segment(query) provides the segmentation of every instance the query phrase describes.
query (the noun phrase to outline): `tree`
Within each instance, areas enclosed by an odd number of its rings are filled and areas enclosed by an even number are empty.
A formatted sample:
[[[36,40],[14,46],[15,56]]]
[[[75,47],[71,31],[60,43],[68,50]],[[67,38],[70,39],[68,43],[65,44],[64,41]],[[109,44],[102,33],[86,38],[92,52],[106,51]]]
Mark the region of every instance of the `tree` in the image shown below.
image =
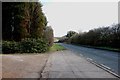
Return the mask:
[[[49,46],[52,46],[54,41],[53,39],[54,37],[53,32],[53,28],[52,30],[51,26],[50,26],[46,27],[46,28],[44,32],[45,37],[47,40],[49,44]]]
[[[2,16],[3,22],[3,29],[2,27],[3,33],[3,39],[6,40],[13,40],[18,41],[22,39],[24,36],[25,38],[26,32],[23,22],[25,22],[25,19],[27,19],[25,14],[27,10],[26,10],[25,6],[26,7],[25,5],[27,5],[23,2],[18,2],[20,3],[16,2],[9,2],[11,3],[7,2],[3,2],[2,6],[3,8],[2,7],[3,12],[2,10],[3,18]]]
[[[102,27],[90,30],[87,32],[85,32],[77,34],[75,32],[69,31],[65,37],[66,37],[68,38],[63,38],[62,37],[61,42],[76,43],[79,44],[77,43],[84,45],[96,46],[100,46],[104,47],[103,46],[107,47],[111,47],[120,48],[120,44],[119,46],[120,42],[120,24],[115,24],[113,25],[104,27],[104,26]]]
[[[44,35],[43,32],[47,24],[47,20],[45,16],[42,12],[42,8],[41,10],[42,5],[40,3],[36,2],[30,6],[32,6],[32,8],[31,13],[32,11],[31,18],[30,17],[31,21],[30,24],[31,22],[30,31],[31,37],[42,37]]]
[[[19,41],[27,37],[32,37],[34,38],[43,37],[44,33],[43,32],[47,24],[47,20],[43,12],[42,13],[42,8],[40,7],[42,7],[41,3],[37,2],[12,2],[8,3],[10,2],[6,2],[2,4],[3,8],[3,12],[2,10],[3,16],[3,29],[2,27],[3,35],[3,40],[12,40]]]
[[[78,34],[74,31],[68,31],[66,37],[70,38],[71,37],[76,34]]]

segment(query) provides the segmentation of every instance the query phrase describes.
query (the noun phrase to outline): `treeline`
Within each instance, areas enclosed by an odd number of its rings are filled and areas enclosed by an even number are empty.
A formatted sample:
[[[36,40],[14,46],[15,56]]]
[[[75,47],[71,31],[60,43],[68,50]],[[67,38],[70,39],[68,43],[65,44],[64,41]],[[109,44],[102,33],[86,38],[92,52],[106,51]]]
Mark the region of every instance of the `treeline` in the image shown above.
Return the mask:
[[[60,42],[64,42],[78,44],[86,45],[95,46],[109,47],[120,48],[120,24],[115,24],[117,25],[106,26],[108,27],[102,27],[90,30],[87,32],[79,33],[72,31],[70,31],[66,34],[68,35],[63,36],[59,41]]]
[[[17,46],[18,49],[17,52],[41,52],[38,50],[43,48],[44,49],[40,51],[42,52],[47,50],[46,48],[47,46],[47,48],[53,44],[53,31],[51,27],[47,27],[47,19],[43,12],[42,11],[42,4],[39,2],[3,2],[2,5],[2,31],[3,49],[3,53],[8,52],[16,52],[16,46],[15,47],[16,43],[18,45],[19,43],[19,46]],[[24,48],[26,47],[29,47],[29,49]],[[48,33],[49,33],[49,35],[45,35]],[[27,49],[26,50],[26,51],[23,50]],[[40,46],[43,45],[45,46]],[[49,37],[51,38],[48,38]],[[22,44],[23,43],[25,44]],[[20,47],[21,46],[23,47]]]

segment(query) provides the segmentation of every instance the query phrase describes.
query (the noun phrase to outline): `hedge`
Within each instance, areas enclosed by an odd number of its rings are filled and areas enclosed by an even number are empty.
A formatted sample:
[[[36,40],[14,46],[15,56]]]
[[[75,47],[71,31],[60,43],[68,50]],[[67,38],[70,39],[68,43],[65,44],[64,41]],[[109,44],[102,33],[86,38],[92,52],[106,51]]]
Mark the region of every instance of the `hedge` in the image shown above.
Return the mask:
[[[11,41],[2,41],[2,52],[3,54],[8,53],[6,54],[11,53],[40,53],[45,52],[49,49],[48,42],[45,42],[47,41],[41,38],[36,39],[32,38],[25,38],[27,39],[23,39],[23,40],[19,42]]]

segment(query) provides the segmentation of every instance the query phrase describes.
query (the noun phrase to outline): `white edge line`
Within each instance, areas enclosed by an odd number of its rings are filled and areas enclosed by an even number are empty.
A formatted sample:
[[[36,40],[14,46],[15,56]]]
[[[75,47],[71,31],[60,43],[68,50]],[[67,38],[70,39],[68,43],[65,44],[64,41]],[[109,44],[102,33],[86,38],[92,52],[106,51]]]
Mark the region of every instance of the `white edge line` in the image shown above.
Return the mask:
[[[110,70],[112,69],[102,64],[99,64],[94,61],[90,58],[86,58],[87,61],[91,63],[104,70],[115,76],[120,79],[120,76],[112,71]]]

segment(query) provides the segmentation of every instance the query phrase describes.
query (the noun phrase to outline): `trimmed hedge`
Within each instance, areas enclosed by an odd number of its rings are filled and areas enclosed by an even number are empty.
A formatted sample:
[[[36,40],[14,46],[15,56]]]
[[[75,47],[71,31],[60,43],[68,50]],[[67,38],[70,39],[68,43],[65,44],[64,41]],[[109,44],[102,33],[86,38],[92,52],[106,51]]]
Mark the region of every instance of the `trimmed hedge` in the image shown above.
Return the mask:
[[[7,53],[37,53],[46,52],[49,48],[48,43],[46,42],[47,41],[41,38],[36,39],[32,38],[27,38],[19,42],[11,41],[3,41],[2,44],[2,51],[4,54]]]

